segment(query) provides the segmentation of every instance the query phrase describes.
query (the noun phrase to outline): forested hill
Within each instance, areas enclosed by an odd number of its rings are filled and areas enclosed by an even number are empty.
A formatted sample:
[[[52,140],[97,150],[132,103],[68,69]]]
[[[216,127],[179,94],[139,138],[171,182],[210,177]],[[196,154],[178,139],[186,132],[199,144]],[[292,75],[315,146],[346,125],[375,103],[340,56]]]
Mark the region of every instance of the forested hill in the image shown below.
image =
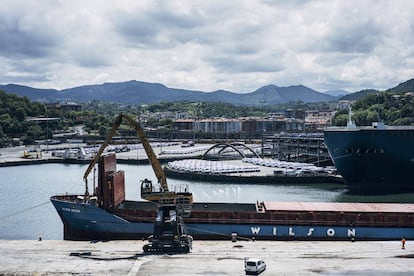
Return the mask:
[[[405,82],[401,83],[395,87],[387,90],[388,92],[397,93],[414,92],[414,79],[411,79]]]
[[[409,92],[414,92],[414,79],[411,79],[407,81],[402,83],[401,83],[394,87],[389,89],[385,90],[386,92],[395,93],[399,94]],[[341,100],[351,100],[353,101],[361,99],[368,95],[372,94],[376,94],[380,92],[379,90],[371,89],[365,89],[342,97]]]

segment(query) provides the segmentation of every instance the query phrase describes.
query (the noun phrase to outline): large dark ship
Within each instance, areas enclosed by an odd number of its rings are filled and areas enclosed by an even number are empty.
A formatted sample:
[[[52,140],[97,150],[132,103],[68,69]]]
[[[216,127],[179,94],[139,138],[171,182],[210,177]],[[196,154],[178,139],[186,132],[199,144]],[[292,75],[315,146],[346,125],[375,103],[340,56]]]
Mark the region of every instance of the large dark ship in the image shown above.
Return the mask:
[[[406,126],[387,126],[382,123],[374,122],[371,127],[358,127],[349,119],[347,127],[333,127],[329,128],[324,131],[324,139],[330,155],[339,173],[351,190],[364,191],[391,191],[414,190],[414,127]]]

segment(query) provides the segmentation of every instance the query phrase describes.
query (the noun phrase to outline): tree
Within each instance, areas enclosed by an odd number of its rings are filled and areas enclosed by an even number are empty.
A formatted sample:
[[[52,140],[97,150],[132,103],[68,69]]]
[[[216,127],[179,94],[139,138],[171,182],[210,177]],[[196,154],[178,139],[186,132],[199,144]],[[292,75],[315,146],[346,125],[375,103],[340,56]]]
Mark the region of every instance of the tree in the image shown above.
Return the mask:
[[[99,128],[99,135],[104,136],[107,134],[107,128],[106,127],[101,125]]]
[[[38,124],[37,124],[29,126],[26,135],[24,139],[25,140],[25,144],[32,144],[34,143],[36,139],[40,139],[43,132],[42,131],[42,130]]]
[[[334,118],[332,120],[332,125],[337,126],[346,126],[347,124],[348,119],[348,115],[346,114],[341,114],[334,116]]]
[[[414,98],[411,94],[405,95],[380,92],[374,94],[370,94],[353,104],[354,119],[357,125],[370,125],[374,122],[380,120],[389,125],[412,125],[414,121]],[[343,121],[342,114],[341,112],[337,112],[332,120],[333,125],[342,125]]]
[[[0,127],[0,147],[4,147],[6,144],[6,138],[3,132],[3,130],[1,126]]]
[[[18,121],[23,122],[26,118],[26,112],[24,108],[22,107],[18,107],[15,111],[15,115]]]

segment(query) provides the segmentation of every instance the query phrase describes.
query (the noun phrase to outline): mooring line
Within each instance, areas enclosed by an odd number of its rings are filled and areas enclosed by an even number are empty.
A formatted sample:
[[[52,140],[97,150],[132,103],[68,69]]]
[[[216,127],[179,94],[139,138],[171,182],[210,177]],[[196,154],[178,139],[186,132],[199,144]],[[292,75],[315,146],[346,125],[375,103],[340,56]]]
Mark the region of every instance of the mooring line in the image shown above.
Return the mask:
[[[47,202],[44,202],[40,204],[36,205],[26,209],[18,211],[14,213],[7,215],[3,217],[0,217],[0,221],[4,219],[6,219],[10,217],[12,217],[19,214],[26,212],[31,210],[42,206],[50,203],[50,201],[45,201]]]

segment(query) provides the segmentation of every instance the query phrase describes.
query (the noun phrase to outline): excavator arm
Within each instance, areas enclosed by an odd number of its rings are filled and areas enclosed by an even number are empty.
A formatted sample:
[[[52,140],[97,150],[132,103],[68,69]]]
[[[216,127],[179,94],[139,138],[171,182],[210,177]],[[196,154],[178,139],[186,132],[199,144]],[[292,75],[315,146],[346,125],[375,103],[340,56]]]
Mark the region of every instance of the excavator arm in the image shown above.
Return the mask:
[[[83,178],[86,186],[85,195],[89,195],[88,188],[87,179],[90,173],[96,164],[113,137],[120,126],[123,119],[132,127],[136,130],[137,136],[141,139],[144,149],[158,181],[161,187],[164,192],[168,192],[168,187],[165,175],[161,165],[154,152],[141,126],[134,120],[130,117],[124,114],[120,114],[115,120],[113,125],[111,129],[107,135],[105,140],[102,144],[94,158],[90,163],[84,174]]]

